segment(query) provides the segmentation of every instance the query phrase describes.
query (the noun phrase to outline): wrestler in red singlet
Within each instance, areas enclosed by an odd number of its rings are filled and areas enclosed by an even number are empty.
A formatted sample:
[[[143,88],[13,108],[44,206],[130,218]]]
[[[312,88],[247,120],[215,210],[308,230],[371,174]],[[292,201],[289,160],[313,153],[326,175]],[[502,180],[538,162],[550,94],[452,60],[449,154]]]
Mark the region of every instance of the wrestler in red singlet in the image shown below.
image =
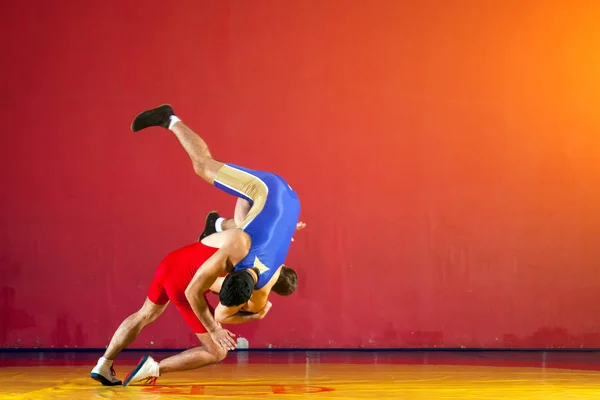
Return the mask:
[[[205,333],[207,331],[195,314],[188,301],[185,295],[185,291],[193,277],[202,264],[212,256],[219,249],[207,246],[200,242],[198,242],[170,253],[159,265],[149,289],[148,298],[154,303],[158,305],[164,305],[170,300],[177,308],[190,328],[196,333]],[[207,301],[213,315],[214,310]]]

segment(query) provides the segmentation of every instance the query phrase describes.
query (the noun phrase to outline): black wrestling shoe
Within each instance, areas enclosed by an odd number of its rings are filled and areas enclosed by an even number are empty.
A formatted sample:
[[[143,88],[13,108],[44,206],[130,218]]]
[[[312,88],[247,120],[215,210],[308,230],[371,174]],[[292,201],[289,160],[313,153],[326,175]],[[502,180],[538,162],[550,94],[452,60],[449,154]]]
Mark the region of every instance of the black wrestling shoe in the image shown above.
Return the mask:
[[[170,121],[170,117],[174,115],[174,112],[171,106],[167,104],[165,104],[149,110],[143,112],[136,116],[132,123],[131,128],[132,132],[137,132],[148,127],[155,126],[160,126],[168,129]]]
[[[206,223],[205,228],[203,232],[199,237],[198,241],[200,241],[204,238],[212,234],[216,233],[216,222],[219,217],[220,219],[220,215],[215,211],[211,211],[207,216],[205,222],[206,220]]]

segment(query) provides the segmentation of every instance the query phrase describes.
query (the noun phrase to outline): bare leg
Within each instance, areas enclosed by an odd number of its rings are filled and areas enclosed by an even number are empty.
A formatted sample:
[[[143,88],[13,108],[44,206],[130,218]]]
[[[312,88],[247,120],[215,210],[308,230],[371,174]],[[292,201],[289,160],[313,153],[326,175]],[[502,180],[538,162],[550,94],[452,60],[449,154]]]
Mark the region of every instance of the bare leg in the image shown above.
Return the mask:
[[[191,160],[196,174],[202,178],[208,183],[213,184],[215,178],[217,173],[224,163],[214,160],[205,141],[181,121],[178,121],[170,128],[177,138]]]
[[[236,222],[234,218],[226,218],[228,219],[224,219],[221,224],[221,228],[223,231],[227,230],[234,229],[237,227]]]
[[[197,335],[203,346],[187,350],[174,356],[164,359],[159,362],[159,370],[161,375],[172,372],[181,371],[185,371],[199,368],[208,365],[217,363],[223,360],[227,354],[227,350],[222,349],[214,343],[209,333],[197,334]]]
[[[135,340],[144,327],[156,320],[164,311],[168,304],[160,305],[154,304],[147,297],[141,309],[124,320],[113,336],[104,356],[108,360],[112,360],[126,347]]]
[[[223,229],[232,229],[237,226],[241,226],[246,218],[251,208],[251,203],[246,200],[242,198],[238,198],[235,208],[234,215],[233,228],[227,228],[223,227]]]
[[[242,198],[238,198],[236,204],[234,214],[234,218],[228,218],[222,221],[221,226],[221,230],[226,231],[224,230],[234,229],[237,227],[241,226],[251,208],[251,204],[246,200]]]

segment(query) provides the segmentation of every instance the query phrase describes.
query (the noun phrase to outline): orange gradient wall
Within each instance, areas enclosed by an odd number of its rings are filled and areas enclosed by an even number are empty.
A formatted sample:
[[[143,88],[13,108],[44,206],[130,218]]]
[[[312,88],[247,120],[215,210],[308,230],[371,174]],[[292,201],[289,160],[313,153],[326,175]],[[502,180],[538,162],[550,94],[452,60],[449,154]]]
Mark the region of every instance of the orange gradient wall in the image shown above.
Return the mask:
[[[0,345],[6,347],[104,347],[121,320],[142,305],[156,265],[167,253],[197,239],[208,211],[232,212],[235,201],[195,177],[187,157],[171,134],[158,128],[134,134],[128,129],[133,116],[144,109],[168,102],[182,119],[206,138],[215,158],[282,174],[300,194],[307,230],[297,234],[288,261],[300,274],[299,292],[290,298],[272,298],[274,305],[266,320],[231,328],[255,347],[600,347],[600,150],[600,4],[596,1],[299,1],[143,1],[28,1],[4,4],[0,168]],[[188,347],[197,342],[174,308],[141,335],[133,347]]]

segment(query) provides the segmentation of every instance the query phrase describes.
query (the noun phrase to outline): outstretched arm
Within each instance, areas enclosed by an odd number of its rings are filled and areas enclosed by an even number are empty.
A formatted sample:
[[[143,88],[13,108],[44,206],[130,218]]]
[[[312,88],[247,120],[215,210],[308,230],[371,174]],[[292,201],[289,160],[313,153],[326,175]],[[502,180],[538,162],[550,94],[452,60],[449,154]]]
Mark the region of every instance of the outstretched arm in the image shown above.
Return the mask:
[[[185,295],[194,312],[208,332],[214,331],[218,326],[212,316],[204,295],[204,293],[221,274],[227,273],[229,261],[226,249],[219,249],[216,253],[211,256],[198,270],[190,283],[186,289]]]
[[[254,291],[250,300],[245,304],[240,306],[228,307],[220,303],[218,305],[215,311],[215,318],[217,322],[224,324],[239,324],[264,318],[271,306],[268,300],[268,291],[262,290]],[[262,314],[261,311],[265,311]]]
[[[256,312],[241,310],[241,307],[226,307],[221,304],[218,305],[215,311],[215,317],[218,322],[224,324],[239,324],[263,319],[266,315],[272,306],[271,302],[267,302],[264,307]]]
[[[249,250],[250,244],[250,240],[247,234],[239,230],[233,230],[223,233],[224,242],[220,249],[214,254],[199,268],[186,289],[185,295],[192,309],[203,325],[211,335],[214,341],[224,348],[228,349],[235,348],[235,343],[231,337],[233,334],[221,328],[214,319],[204,296],[204,292],[210,288],[215,282],[218,277],[232,271],[234,265],[243,259]]]

